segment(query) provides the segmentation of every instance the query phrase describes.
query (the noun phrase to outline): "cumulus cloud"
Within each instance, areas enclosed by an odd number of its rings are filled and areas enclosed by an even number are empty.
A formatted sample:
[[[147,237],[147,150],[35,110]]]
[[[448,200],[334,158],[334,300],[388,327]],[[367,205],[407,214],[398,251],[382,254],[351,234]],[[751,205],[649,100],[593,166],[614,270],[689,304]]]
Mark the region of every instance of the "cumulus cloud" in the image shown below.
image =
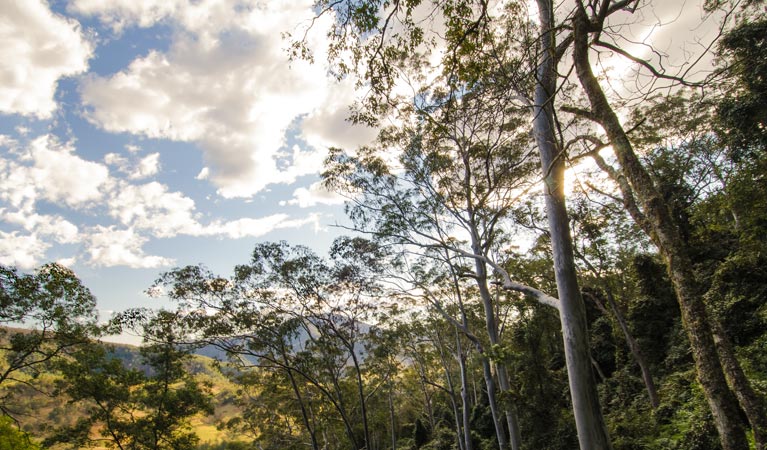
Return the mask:
[[[160,153],[152,153],[140,159],[134,169],[129,174],[129,178],[135,180],[147,178],[157,174],[160,170]]]
[[[76,155],[73,145],[69,143],[61,143],[54,137],[50,135],[45,135],[34,140],[29,147],[28,152],[22,160],[33,162],[27,169],[26,179],[37,187],[43,198],[52,202],[60,202],[73,206],[79,206],[103,197],[102,188],[107,181],[109,176],[108,169],[101,164],[85,160]]]
[[[39,235],[49,237],[59,243],[73,243],[77,242],[78,234],[78,227],[69,221],[58,215],[45,215],[34,212],[30,214],[24,211],[10,211],[5,208],[0,208],[0,219],[8,223],[20,226],[26,231],[33,232]]]
[[[63,143],[51,135],[44,135],[35,139],[23,149],[11,148],[17,157],[13,159],[0,159],[0,200],[4,200],[14,207],[26,210],[39,199],[71,206],[85,206],[91,202],[102,198],[105,185],[109,180],[108,168],[101,164],[80,158],[75,152],[74,146],[70,143]]]
[[[315,182],[307,188],[302,187],[295,190],[292,197],[294,198],[284,203],[291,205],[297,205],[302,208],[305,208],[315,206],[319,204],[330,205],[334,205],[343,204],[346,200],[346,198],[324,188],[321,182]]]
[[[156,152],[140,159],[134,150],[126,156],[116,153],[105,154],[103,164],[79,157],[72,143],[62,143],[50,135],[44,135],[22,143],[0,135],[0,223],[16,228],[13,232],[3,231],[0,235],[0,263],[17,265],[26,268],[42,263],[47,250],[54,244],[79,244],[84,255],[64,258],[69,261],[81,260],[95,266],[159,267],[173,264],[173,259],[144,253],[143,247],[151,239],[171,238],[179,235],[236,239],[263,236],[276,229],[297,228],[313,224],[317,228],[318,218],[315,214],[304,218],[296,218],[281,214],[257,218],[248,217],[229,220],[220,219],[203,222],[193,199],[157,181],[138,183],[134,174],[147,174],[159,169]],[[83,214],[98,223],[76,225],[67,219],[69,213]],[[46,202],[57,205],[57,214],[42,213]]]
[[[170,15],[177,9],[179,1],[169,0],[110,0],[109,7],[105,7],[105,2],[101,0],[75,0],[68,7],[69,11],[85,15],[93,15],[98,16],[100,20],[118,32],[122,30],[126,25],[135,23],[143,27],[148,27]]]
[[[56,263],[63,266],[67,267],[71,267],[75,265],[77,262],[77,258],[75,257],[71,257],[69,258],[62,258],[57,260]]]
[[[88,246],[87,250],[92,266],[126,266],[132,268],[155,268],[172,265],[175,260],[161,256],[151,255],[146,255],[142,247],[149,239],[136,234],[133,229],[119,229],[113,226],[107,227],[97,225],[88,237]]]
[[[227,222],[223,222],[213,223],[204,229],[204,234],[213,235],[225,236],[236,239],[246,237],[260,237],[278,229],[295,228],[299,228],[309,224],[314,224],[316,229],[319,224],[319,216],[316,214],[312,214],[305,218],[301,219],[291,219],[287,214],[277,214],[255,219],[251,218],[239,219]]]
[[[135,228],[150,231],[154,237],[171,237],[181,234],[198,235],[201,227],[196,218],[195,201],[179,192],[170,192],[166,186],[157,182],[152,182],[140,185],[135,185],[120,181],[109,203],[110,215],[118,219],[121,224]]]
[[[377,129],[360,124],[352,124],[348,119],[350,111],[349,107],[355,100],[355,91],[351,80],[346,80],[338,84],[330,86],[327,101],[307,115],[302,124],[302,138],[313,147],[320,149],[327,149],[333,147],[348,150],[353,150],[363,145],[370,144],[377,135]]]
[[[315,149],[289,150],[285,155],[279,152],[286,146],[286,136],[306,115],[311,115],[310,144],[319,143],[319,120],[334,114],[340,119],[339,104],[329,102],[340,95],[339,89],[353,90],[352,84],[330,90],[335,82],[327,77],[324,66],[303,61],[289,62],[281,35],[313,17],[312,2],[289,0],[269,2],[245,1],[176,1],[161,9],[159,2],[144,2],[139,7],[128,1],[98,2],[81,0],[72,5],[78,13],[96,16],[111,24],[148,26],[159,21],[172,24],[175,30],[172,44],[167,52],[153,51],[131,62],[127,68],[108,77],[92,76],[82,84],[81,89],[89,120],[106,130],[195,143],[203,150],[208,168],[207,177],[224,197],[249,197],[276,183],[292,183],[300,176],[319,171],[327,146],[315,145]],[[318,61],[322,61],[325,44],[323,34],[329,17],[314,23],[311,45],[317,51]]]
[[[45,254],[50,245],[34,234],[20,234],[16,232],[7,233],[0,230],[0,264],[14,266],[24,269],[29,269],[35,267]]]
[[[126,175],[130,180],[138,180],[147,178],[157,174],[160,170],[160,153],[155,152],[139,159],[134,158],[132,160],[118,153],[109,153],[104,156],[104,162],[109,165],[114,167],[120,172]],[[128,150],[133,155],[136,151]]]
[[[0,1],[0,14],[3,18],[0,28],[0,42],[4,42],[0,49],[0,112],[30,116],[42,119],[50,118],[56,109],[54,96],[59,78],[81,74],[88,68],[88,61],[93,53],[92,45],[82,32],[76,21],[53,14],[43,0]]]

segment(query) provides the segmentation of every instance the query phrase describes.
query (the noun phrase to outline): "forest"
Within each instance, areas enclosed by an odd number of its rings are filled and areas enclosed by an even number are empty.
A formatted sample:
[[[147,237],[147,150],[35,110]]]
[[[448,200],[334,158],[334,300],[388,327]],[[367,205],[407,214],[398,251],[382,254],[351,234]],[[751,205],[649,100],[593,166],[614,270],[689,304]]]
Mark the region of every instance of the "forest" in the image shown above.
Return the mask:
[[[348,221],[326,255],[288,242],[257,242],[248,261],[233,261],[231,274],[212,273],[204,263],[161,272],[147,293],[172,300],[175,309],[129,309],[103,323],[96,317],[96,299],[69,268],[51,262],[30,273],[0,266],[0,449],[79,448],[161,449],[455,449],[767,450],[767,10],[761,1],[707,1],[704,20],[715,21],[716,36],[680,63],[658,48],[639,53],[628,29],[637,14],[650,14],[659,2],[631,0],[516,1],[454,0],[316,0],[317,16],[333,16],[329,65],[339,78],[353,77],[368,94],[351,108],[350,120],[377,128],[375,143],[356,149],[331,148],[321,175],[326,188],[345,196]],[[142,334],[144,345],[131,351],[101,340],[127,330]],[[292,58],[312,58],[300,34],[287,36]],[[606,61],[613,57],[630,63],[619,78],[612,78]],[[219,430],[215,442],[199,436],[202,417]],[[48,398],[46,415],[30,402],[32,397]]]

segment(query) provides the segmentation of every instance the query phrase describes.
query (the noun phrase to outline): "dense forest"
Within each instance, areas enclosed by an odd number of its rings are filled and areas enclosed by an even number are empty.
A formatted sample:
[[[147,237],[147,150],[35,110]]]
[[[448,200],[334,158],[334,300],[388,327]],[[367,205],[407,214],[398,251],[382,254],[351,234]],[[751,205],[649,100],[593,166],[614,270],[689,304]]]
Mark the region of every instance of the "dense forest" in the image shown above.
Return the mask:
[[[334,16],[329,63],[339,77],[356,77],[369,94],[352,108],[351,120],[378,128],[376,143],[358,149],[331,149],[323,171],[325,186],[348,197],[346,231],[323,256],[308,248],[278,241],[256,244],[250,261],[234,261],[232,274],[213,274],[203,263],[162,272],[147,292],[174,300],[175,310],[124,310],[105,324],[97,322],[95,298],[71,270],[52,262],[27,275],[12,267],[0,267],[0,324],[34,329],[3,328],[0,343],[0,449],[51,448],[188,449],[605,449],[710,450],[767,449],[767,19],[762,2],[706,2],[706,20],[718,20],[719,35],[678,67],[659,49],[638,57],[627,49],[633,38],[625,35],[635,14],[652,12],[654,2],[623,0],[504,2],[491,8],[482,0],[317,0],[317,13]],[[101,343],[101,338],[127,330],[141,333],[145,344],[135,352]],[[602,65],[610,55],[625,59],[632,68],[615,80]],[[77,413],[37,413],[31,398],[46,398]],[[199,437],[202,417],[219,428],[215,443]],[[299,36],[289,36],[293,58],[310,58]],[[717,57],[711,68],[698,61],[706,53]]]

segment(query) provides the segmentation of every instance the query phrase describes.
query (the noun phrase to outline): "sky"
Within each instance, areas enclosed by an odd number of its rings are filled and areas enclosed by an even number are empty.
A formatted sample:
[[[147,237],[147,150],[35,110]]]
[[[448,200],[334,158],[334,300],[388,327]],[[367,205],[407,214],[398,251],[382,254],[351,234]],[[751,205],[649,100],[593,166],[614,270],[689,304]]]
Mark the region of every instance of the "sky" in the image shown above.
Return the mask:
[[[350,82],[340,83],[326,75],[324,36],[328,20],[316,21],[307,38],[318,62],[289,61],[283,33],[302,31],[314,16],[310,0],[261,1],[233,0],[77,0],[69,1],[7,0],[0,2],[0,156],[0,263],[28,271],[51,260],[69,266],[96,295],[102,318],[130,307],[158,307],[162,301],[143,294],[160,272],[199,262],[226,276],[236,264],[246,263],[256,242],[283,240],[308,246],[323,254],[339,231],[333,224],[345,222],[342,199],[320,188],[318,175],[329,147],[353,148],[372,139],[374,130],[351,126],[345,119],[355,94]]]
[[[229,275],[234,265],[247,262],[256,242],[283,240],[308,246],[323,255],[341,230],[333,225],[346,222],[341,198],[321,188],[319,174],[329,146],[352,149],[373,139],[375,131],[345,121],[356,94],[351,80],[340,82],[327,75],[325,36],[331,16],[314,21],[306,37],[316,62],[289,60],[284,32],[303,35],[315,15],[309,0],[4,0],[0,2],[0,262],[28,272],[51,260],[69,266],[96,295],[102,319],[127,308],[170,306],[143,293],[162,271],[200,262],[221,275]],[[680,68],[705,44],[699,3],[679,0],[636,12],[621,43],[637,56],[652,58],[651,43]],[[608,78],[619,78],[632,70],[631,63],[615,55],[599,62]]]

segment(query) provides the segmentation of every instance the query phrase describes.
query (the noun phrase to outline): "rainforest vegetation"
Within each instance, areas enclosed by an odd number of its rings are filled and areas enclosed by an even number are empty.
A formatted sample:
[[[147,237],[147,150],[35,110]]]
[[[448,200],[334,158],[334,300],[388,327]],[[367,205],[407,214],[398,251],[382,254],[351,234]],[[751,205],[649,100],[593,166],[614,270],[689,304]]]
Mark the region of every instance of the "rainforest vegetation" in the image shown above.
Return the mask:
[[[359,149],[331,149],[323,171],[325,186],[347,197],[348,223],[325,255],[287,242],[257,243],[249,261],[232,261],[232,274],[211,273],[203,263],[162,272],[148,292],[172,299],[176,309],[123,311],[105,325],[97,322],[95,298],[70,269],[51,263],[28,275],[8,266],[0,269],[0,343],[0,449],[47,448],[190,449],[603,449],[712,450],[767,449],[767,24],[762,2],[708,2],[706,20],[715,21],[720,33],[682,64],[660,51],[630,53],[629,25],[637,13],[649,14],[657,4],[635,0],[511,1],[491,5],[481,0],[317,0],[317,14],[334,16],[329,65],[339,77],[355,77],[368,94],[351,108],[351,120],[378,127],[377,141]],[[141,333],[145,345],[133,350],[101,343],[100,338],[127,330]],[[611,77],[603,62],[612,56],[629,64],[619,78]],[[288,37],[293,58],[311,58],[298,35]]]

